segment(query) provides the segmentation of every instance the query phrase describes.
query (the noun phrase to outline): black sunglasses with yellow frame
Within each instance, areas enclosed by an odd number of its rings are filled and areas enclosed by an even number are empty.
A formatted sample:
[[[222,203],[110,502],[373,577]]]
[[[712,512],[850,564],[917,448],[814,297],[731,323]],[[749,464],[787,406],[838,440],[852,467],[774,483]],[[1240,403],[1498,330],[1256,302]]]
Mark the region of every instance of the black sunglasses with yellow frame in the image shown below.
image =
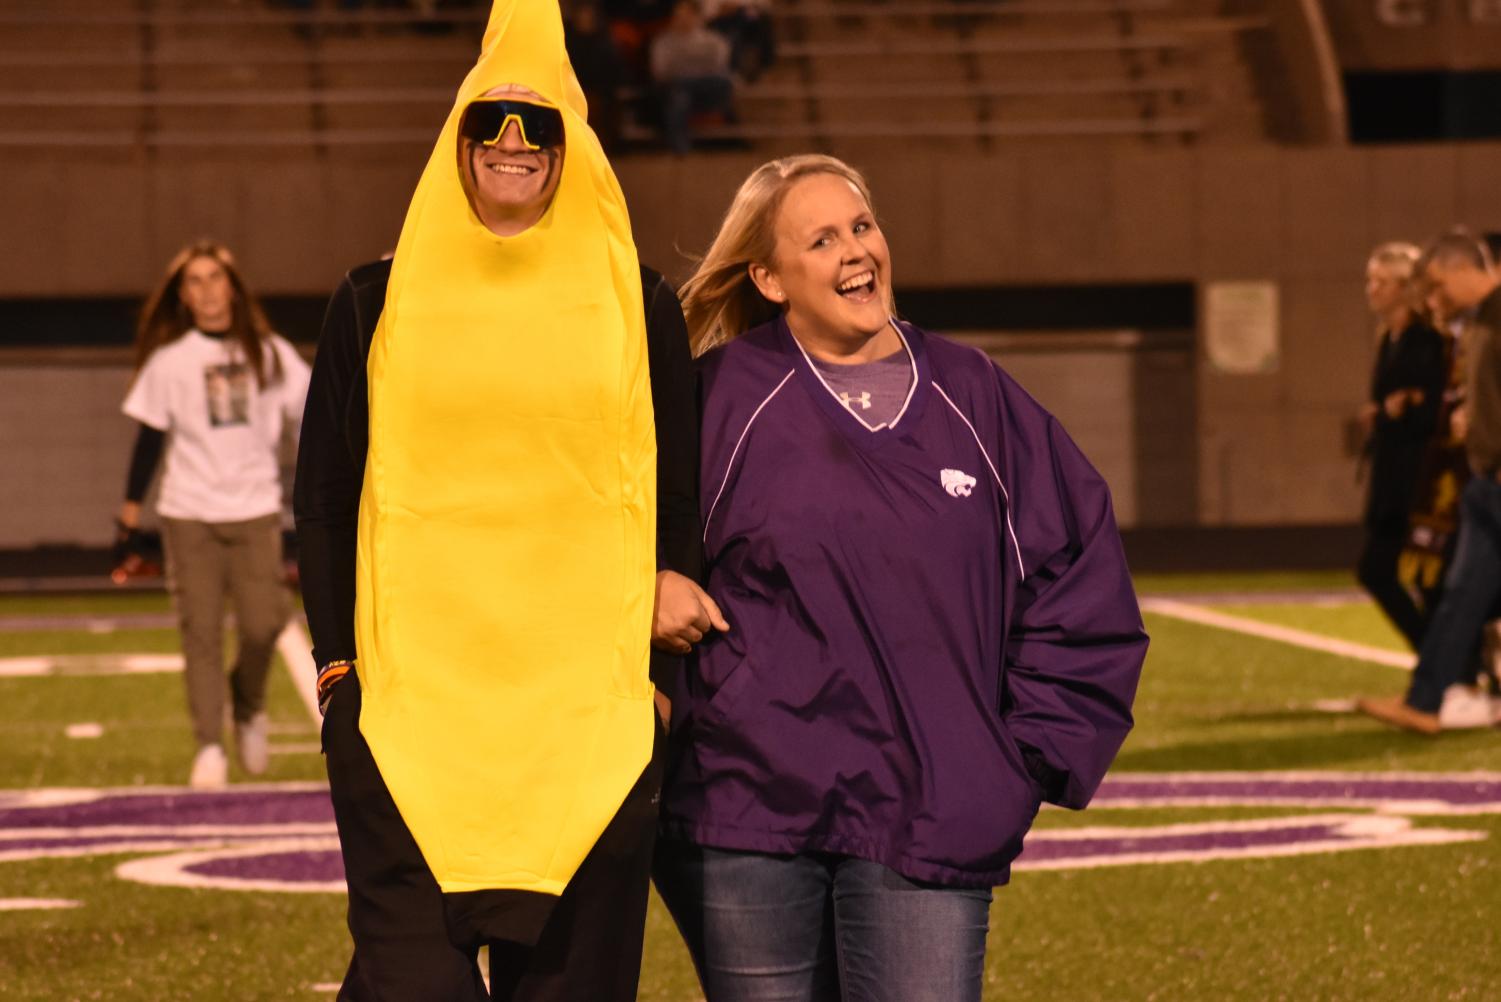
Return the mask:
[[[541,103],[505,97],[476,99],[467,106],[460,121],[459,132],[464,139],[485,146],[496,146],[512,122],[516,123],[523,142],[530,151],[564,145],[564,125],[561,113],[556,107]]]

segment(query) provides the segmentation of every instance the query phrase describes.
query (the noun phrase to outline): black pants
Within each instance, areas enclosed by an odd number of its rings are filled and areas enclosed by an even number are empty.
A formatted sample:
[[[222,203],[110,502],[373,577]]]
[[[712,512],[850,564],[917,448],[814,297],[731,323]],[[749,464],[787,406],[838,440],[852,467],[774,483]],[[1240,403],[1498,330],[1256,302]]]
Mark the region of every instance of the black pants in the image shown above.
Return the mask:
[[[1359,581],[1394,625],[1404,636],[1414,651],[1420,648],[1429,618],[1401,583],[1398,576],[1398,561],[1406,542],[1406,525],[1399,528],[1371,530],[1359,559],[1357,572]]]
[[[323,744],[349,892],[348,920],[355,950],[338,997],[339,1002],[474,1002],[490,998],[524,1002],[630,1002],[636,998],[661,780],[663,736],[659,727],[650,763],[561,896],[509,890],[446,894],[440,890],[390,796],[358,726],[361,696],[357,677],[352,672],[336,685],[323,727]],[[476,963],[479,947],[489,944],[491,992],[487,994]]]

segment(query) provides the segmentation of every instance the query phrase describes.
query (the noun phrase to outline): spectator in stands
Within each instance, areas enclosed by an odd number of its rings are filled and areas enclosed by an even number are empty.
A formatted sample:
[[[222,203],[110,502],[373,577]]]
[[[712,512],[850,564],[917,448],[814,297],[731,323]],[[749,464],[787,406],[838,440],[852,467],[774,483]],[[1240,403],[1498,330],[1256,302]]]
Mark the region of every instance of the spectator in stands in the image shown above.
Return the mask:
[[[731,67],[745,81],[754,81],[775,60],[775,41],[772,21],[767,0],[703,0],[703,12],[707,25],[713,30],[725,36],[731,46]]]
[[[730,120],[734,120],[733,85],[730,73],[730,46],[724,38],[705,27],[696,0],[681,0],[674,7],[668,27],[653,40],[651,50],[651,71],[660,96],[665,139],[674,153],[686,154],[692,147],[690,124],[693,115],[719,114]]]
[[[309,368],[288,342],[273,333],[228,250],[214,241],[200,241],[182,249],[169,263],[165,277],[146,302],[136,336],[136,375],[122,408],[139,426],[118,523],[123,544],[139,531],[142,501],[163,453],[167,461],[157,504],[167,557],[168,580],[181,628],[188,702],[198,749],[188,779],[197,788],[221,788],[228,778],[222,739],[225,686],[222,631],[226,602],[233,608],[239,649],[229,677],[237,756],[247,774],[262,775],[269,765],[264,696],[274,646],[291,610],[283,573],[279,449],[285,430],[300,424]]]
[[[611,34],[615,40],[622,59],[630,71],[633,82],[644,83],[649,79],[649,71],[646,64],[651,40],[666,26],[676,0],[603,0],[602,9],[610,23]]]
[[[645,25],[657,24],[664,21],[671,16],[676,0],[603,0],[604,11],[612,21],[617,19]]]
[[[572,8],[565,23],[565,43],[570,61],[588,102],[590,123],[608,153],[617,145],[620,131],[620,90],[625,80],[625,66],[612,35],[601,14],[599,4],[591,0],[586,0]]]
[[[1365,290],[1368,304],[1378,323],[1377,352],[1369,398],[1360,415],[1368,434],[1369,492],[1365,515],[1366,542],[1358,564],[1358,578],[1415,651],[1420,646],[1427,619],[1415,596],[1399,581],[1398,560],[1407,543],[1410,513],[1422,462],[1442,404],[1448,369],[1444,338],[1423,317],[1413,273],[1420,249],[1404,242],[1377,246],[1367,263]]]
[[[1147,644],[1105,484],[1055,420],[983,354],[894,319],[890,253],[859,173],[829,156],[797,156],[762,165],[742,185],[701,265],[682,290],[690,332],[701,351],[701,489],[708,588],[734,629],[706,639],[675,718],[676,750],[662,800],[664,837],[653,872],[693,956],[709,1002],[761,999],[980,1002],[992,887],[1004,882],[1042,800],[1080,809],[1089,801],[1132,723],[1131,704]]]
[[[1462,494],[1459,535],[1442,596],[1427,631],[1406,697],[1370,698],[1358,701],[1359,710],[1395,726],[1432,736],[1447,727],[1488,726],[1496,719],[1491,699],[1460,683],[1473,669],[1481,648],[1484,627],[1501,597],[1501,281],[1485,243],[1462,231],[1440,237],[1426,255],[1426,274],[1446,316],[1474,309],[1476,318],[1466,335],[1465,442],[1472,475]]]

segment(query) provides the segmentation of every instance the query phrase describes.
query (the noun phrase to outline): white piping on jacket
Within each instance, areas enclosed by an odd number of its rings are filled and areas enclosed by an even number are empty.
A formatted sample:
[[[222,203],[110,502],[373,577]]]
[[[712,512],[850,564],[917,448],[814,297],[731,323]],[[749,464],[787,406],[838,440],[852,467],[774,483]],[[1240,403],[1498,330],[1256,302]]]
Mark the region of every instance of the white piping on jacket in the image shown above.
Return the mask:
[[[906,338],[893,318],[889,322],[898,335],[908,356],[912,378],[909,387],[909,391],[898,413],[888,422],[873,426],[857,413],[850,408],[828,383],[822,372],[813,361],[796,337],[793,340],[809,367],[828,393],[866,428],[872,432],[895,427],[905,414],[915,393],[918,381],[918,373],[914,355]]]
[[[971,433],[979,450],[1002,493],[1005,504],[1005,519],[1007,531],[1013,545],[1021,578],[1025,579],[1025,570],[1022,562],[1019,543],[1015,533],[1011,517],[1011,505],[1007,489],[999,474],[996,466],[987,453],[972,423],[937,382],[933,379],[932,384],[934,388],[955,413],[959,416]]]
[[[739,437],[729,459],[721,485],[705,517],[702,541],[706,543],[712,517],[723,494],[733,469],[735,460],[752,426],[762,411],[793,376],[796,370],[792,368],[755,409]]]

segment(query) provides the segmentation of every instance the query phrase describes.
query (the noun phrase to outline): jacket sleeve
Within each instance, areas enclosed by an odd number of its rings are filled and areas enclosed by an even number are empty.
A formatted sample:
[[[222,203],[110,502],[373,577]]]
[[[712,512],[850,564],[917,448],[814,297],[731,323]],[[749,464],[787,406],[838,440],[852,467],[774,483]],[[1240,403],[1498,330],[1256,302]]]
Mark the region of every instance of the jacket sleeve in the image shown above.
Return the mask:
[[[335,292],[327,309],[311,375],[302,420],[293,501],[299,548],[299,571],[306,614],[317,664],[356,657],[354,612],[357,524],[365,455],[353,453],[345,422],[365,413],[365,400],[351,401],[352,394],[364,392],[362,375],[365,363],[357,306],[352,285],[347,277]]]
[[[657,275],[645,296],[648,343],[648,356],[657,445],[657,567],[699,581],[702,573],[702,550],[698,498],[698,450],[699,434],[696,381],[686,326],[678,299],[666,281]],[[653,648],[651,656],[651,676],[654,684],[671,695],[683,658]]]
[[[165,448],[166,434],[146,424],[139,424],[137,437],[133,447],[127,477],[125,501],[139,503],[143,501],[158,467]]]
[[[1442,336],[1427,327],[1414,327],[1398,342],[1386,381],[1392,389],[1421,390],[1424,398],[1420,403],[1406,407],[1399,418],[1389,418],[1384,407],[1384,398],[1376,398],[1378,426],[1413,440],[1426,440],[1434,431],[1448,378],[1448,366]]]
[[[1088,804],[1133,724],[1131,708],[1148,645],[1114,516],[1108,487],[1056,420],[1027,398],[1020,407],[1003,403],[1003,455],[1015,548],[1020,564],[1007,640],[1002,713],[1047,801],[1078,810]],[[1026,396],[1012,384],[1011,394]]]

